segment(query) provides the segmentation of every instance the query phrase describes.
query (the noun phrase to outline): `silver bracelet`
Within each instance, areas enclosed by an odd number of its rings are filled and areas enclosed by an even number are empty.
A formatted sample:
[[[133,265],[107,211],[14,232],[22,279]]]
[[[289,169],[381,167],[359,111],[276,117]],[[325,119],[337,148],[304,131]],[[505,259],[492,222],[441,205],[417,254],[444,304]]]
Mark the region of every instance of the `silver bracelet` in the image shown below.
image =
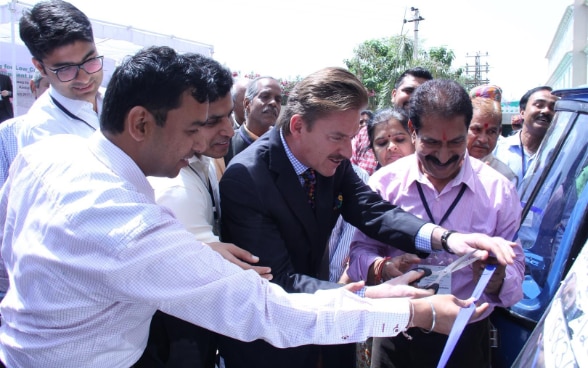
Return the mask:
[[[425,299],[427,300],[431,307],[432,313],[432,325],[430,329],[430,330],[426,331],[428,330],[421,329],[422,332],[426,334],[433,332],[436,324],[436,312],[433,304],[429,298]]]
[[[414,311],[414,307],[413,303],[409,300],[408,300],[410,307],[410,315],[408,324],[406,328],[402,333],[406,339],[410,341],[412,340],[412,336],[410,336],[407,332],[408,329],[412,327],[413,327],[414,316],[415,312]]]

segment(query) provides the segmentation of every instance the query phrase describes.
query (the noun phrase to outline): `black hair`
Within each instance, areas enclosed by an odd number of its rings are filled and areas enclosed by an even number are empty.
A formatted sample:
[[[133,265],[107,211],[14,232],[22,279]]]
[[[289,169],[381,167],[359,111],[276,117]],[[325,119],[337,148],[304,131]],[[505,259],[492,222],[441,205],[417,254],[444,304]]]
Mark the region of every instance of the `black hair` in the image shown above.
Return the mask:
[[[367,132],[369,140],[370,147],[373,149],[374,142],[375,138],[375,130],[377,126],[383,123],[387,122],[391,119],[398,120],[403,127],[408,133],[408,117],[403,109],[397,108],[391,107],[393,108],[387,108],[377,111],[373,119],[370,120],[367,125]]]
[[[420,67],[413,67],[415,68],[408,69],[401,74],[397,79],[394,86],[395,89],[398,89],[400,85],[401,85],[403,80],[407,75],[411,75],[415,78],[419,78],[424,79],[428,81],[433,79],[433,76],[430,71],[424,68]]]
[[[194,62],[198,58],[191,54],[180,55],[171,48],[164,46],[154,46],[140,51],[134,55],[125,59],[114,72],[107,87],[100,120],[101,130],[113,133],[123,133],[126,115],[134,106],[142,106],[155,116],[157,125],[164,126],[168,110],[180,107],[182,94],[188,90],[197,102],[203,103],[208,100],[208,91],[212,82],[206,64]]]
[[[526,108],[526,106],[531,95],[532,95],[536,92],[544,90],[550,91],[551,92],[552,91],[552,87],[548,86],[541,86],[530,89],[521,97],[519,104],[519,110],[523,112]]]
[[[34,5],[32,9],[24,11],[19,23],[20,35],[21,38],[34,58],[41,61],[56,48],[66,45],[72,44],[77,41],[93,43],[94,39],[91,23],[87,16],[72,4],[61,0],[42,1]]]
[[[360,116],[365,114],[366,116],[367,114],[370,121],[373,120],[374,116],[374,113],[370,110],[369,110],[365,109],[367,110],[363,110],[360,112]]]
[[[464,116],[465,120],[466,129],[468,129],[473,115],[473,109],[470,97],[464,87],[452,80],[440,79],[434,79],[425,82],[417,88],[410,98],[409,107],[409,117],[416,132],[422,127],[422,123],[421,119],[426,116],[438,116],[445,117]]]
[[[197,65],[206,74],[207,89],[208,101],[213,102],[225,96],[230,92],[233,85],[233,79],[231,71],[212,58],[201,55],[201,54],[190,53],[184,55],[189,61]]]

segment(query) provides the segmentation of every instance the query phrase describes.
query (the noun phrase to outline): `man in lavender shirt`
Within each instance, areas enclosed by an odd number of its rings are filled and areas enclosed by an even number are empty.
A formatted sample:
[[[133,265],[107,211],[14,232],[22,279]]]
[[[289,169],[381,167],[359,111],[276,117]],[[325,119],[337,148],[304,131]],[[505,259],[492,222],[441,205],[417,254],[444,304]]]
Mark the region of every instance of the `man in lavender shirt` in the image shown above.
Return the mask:
[[[472,104],[466,91],[456,82],[445,80],[433,80],[425,83],[416,90],[410,101],[409,127],[417,152],[381,169],[371,177],[369,183],[383,198],[432,223],[461,232],[477,232],[513,240],[520,221],[520,201],[514,185],[492,168],[469,156],[466,149],[468,128],[472,115]],[[448,367],[489,367],[489,343],[488,316],[494,306],[511,306],[522,298],[521,284],[524,273],[524,257],[520,245],[514,249],[517,255],[514,265],[497,267],[480,301],[489,302],[491,306],[488,311],[467,326],[448,363]],[[435,271],[453,262],[458,257],[448,253],[434,252],[422,260],[370,238],[358,231],[351,245],[349,276],[353,280],[373,280],[381,282],[405,272],[416,263]],[[408,332],[412,340],[405,337],[374,339],[372,354],[372,367],[435,367],[448,337],[414,329]],[[485,264],[479,261],[442,279],[439,286],[439,293],[450,293],[462,298],[470,297]]]

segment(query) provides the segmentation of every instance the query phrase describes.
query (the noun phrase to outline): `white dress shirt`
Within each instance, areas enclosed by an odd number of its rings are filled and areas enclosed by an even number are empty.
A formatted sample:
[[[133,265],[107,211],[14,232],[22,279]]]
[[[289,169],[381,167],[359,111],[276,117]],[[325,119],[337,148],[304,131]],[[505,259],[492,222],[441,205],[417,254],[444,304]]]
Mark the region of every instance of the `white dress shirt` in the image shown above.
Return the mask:
[[[206,243],[219,241],[218,232],[214,230],[218,225],[218,221],[220,214],[218,183],[215,167],[211,158],[204,156],[198,157],[194,156],[190,161],[190,166],[181,169],[179,175],[173,178],[148,177],[149,181],[152,185],[157,203],[170,209],[177,219],[185,226],[187,230],[195,235],[198,240]]]
[[[8,367],[129,367],[137,361],[146,345],[151,317],[157,309],[219,333],[249,341],[261,338],[279,347],[289,347],[304,344],[333,344],[362,341],[369,336],[392,336],[405,329],[409,319],[409,302],[405,299],[363,299],[341,288],[309,294],[288,294],[279,287],[258,276],[253,270],[244,271],[227,261],[209,247],[197,241],[167,209],[156,204],[151,186],[135,162],[98,132],[89,140],[72,135],[59,135],[44,139],[24,149],[13,163],[8,180],[0,191],[0,226],[1,254],[8,272],[10,287],[0,306],[2,325],[0,329],[0,358]]]
[[[43,93],[33,104],[25,116],[23,123],[20,128],[18,137],[19,149],[35,142],[45,137],[58,134],[72,134],[84,137],[90,137],[99,127],[99,117],[102,110],[102,105],[105,88],[100,88],[97,94],[97,113],[93,109],[93,104],[86,101],[74,100],[61,95],[56,89],[50,87],[47,93]]]
[[[521,140],[521,129],[517,133],[505,138],[498,143],[493,152],[494,156],[505,164],[514,172],[517,177],[517,190],[519,191],[522,189],[523,179],[527,170],[535,159],[535,154],[530,154],[524,150]]]
[[[18,145],[16,137],[16,132],[20,124],[22,124],[23,117],[19,116],[5,121],[0,124],[0,188],[4,183],[8,176],[8,172],[10,165],[16,156],[18,151]]]

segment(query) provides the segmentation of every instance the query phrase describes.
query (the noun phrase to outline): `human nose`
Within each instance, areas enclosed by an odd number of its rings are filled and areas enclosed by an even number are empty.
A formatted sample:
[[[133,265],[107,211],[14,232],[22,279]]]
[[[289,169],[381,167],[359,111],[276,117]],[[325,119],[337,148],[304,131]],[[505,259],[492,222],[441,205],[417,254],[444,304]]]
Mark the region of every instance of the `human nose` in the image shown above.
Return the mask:
[[[221,133],[226,136],[230,138],[234,136],[233,122],[233,118],[232,117],[228,117],[224,119],[223,120]]]
[[[477,140],[482,143],[488,143],[489,140],[488,135],[486,132],[481,132],[481,133],[477,135]]]
[[[346,159],[350,159],[352,155],[353,151],[351,141],[351,139],[346,139],[342,144],[342,146],[340,150],[341,151],[341,155],[345,157]]]
[[[198,133],[194,133],[196,134],[193,134],[192,145],[192,150],[197,153],[200,153],[204,151],[205,149],[205,143]]]
[[[387,150],[391,151],[395,151],[398,150],[398,146],[393,142],[391,141],[388,143]]]
[[[447,162],[451,156],[451,153],[447,145],[442,145],[438,151],[437,153],[437,157],[439,161],[443,164]]]
[[[549,105],[545,105],[540,111],[541,113],[550,116],[551,118],[555,115],[554,106]]]

